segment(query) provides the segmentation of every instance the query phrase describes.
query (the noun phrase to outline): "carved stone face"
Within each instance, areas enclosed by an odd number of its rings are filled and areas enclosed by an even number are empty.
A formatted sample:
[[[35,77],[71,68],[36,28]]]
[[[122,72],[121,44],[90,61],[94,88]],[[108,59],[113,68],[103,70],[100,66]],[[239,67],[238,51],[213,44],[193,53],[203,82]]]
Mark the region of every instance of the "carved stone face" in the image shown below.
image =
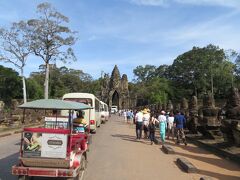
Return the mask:
[[[238,106],[240,106],[240,99],[239,90],[236,88],[232,88],[231,91],[229,99],[229,100],[228,104],[229,102],[233,107]]]
[[[193,109],[197,109],[198,108],[198,104],[197,97],[196,96],[192,96],[191,100],[189,104],[190,107],[188,108]]]
[[[188,102],[186,98],[184,98],[182,99],[181,108],[184,109],[188,109]]]
[[[2,101],[0,101],[0,111],[4,109],[5,103]]]
[[[13,99],[11,103],[11,106],[13,110],[16,110],[19,104],[17,100],[15,99]]]
[[[206,107],[215,107],[215,104],[214,99],[211,93],[210,93],[206,95],[205,95],[203,99],[203,106]]]

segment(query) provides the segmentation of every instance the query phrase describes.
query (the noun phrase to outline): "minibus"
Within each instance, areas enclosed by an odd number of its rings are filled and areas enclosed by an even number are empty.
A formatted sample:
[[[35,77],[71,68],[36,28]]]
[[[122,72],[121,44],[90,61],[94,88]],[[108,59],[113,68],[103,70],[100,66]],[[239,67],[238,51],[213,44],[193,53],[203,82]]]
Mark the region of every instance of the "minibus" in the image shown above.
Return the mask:
[[[109,114],[108,105],[102,101],[100,101],[101,107],[100,109],[101,113],[101,119],[102,123],[106,123],[104,122],[108,121],[109,117]]]
[[[93,109],[84,111],[85,113],[84,118],[87,122],[90,128],[90,132],[95,133],[96,133],[97,127],[100,127],[101,122],[100,115],[100,105],[101,107],[100,101],[95,95],[88,93],[68,93],[64,95],[62,99],[64,100],[71,101],[80,102],[88,105],[92,107],[93,107]]]

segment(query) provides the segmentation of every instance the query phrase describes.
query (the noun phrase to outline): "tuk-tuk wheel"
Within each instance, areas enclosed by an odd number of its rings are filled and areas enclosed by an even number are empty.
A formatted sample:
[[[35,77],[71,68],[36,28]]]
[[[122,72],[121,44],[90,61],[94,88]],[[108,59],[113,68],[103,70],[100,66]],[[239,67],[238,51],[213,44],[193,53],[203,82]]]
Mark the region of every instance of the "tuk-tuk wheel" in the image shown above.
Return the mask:
[[[67,178],[63,180],[84,180],[84,171],[80,171],[78,175],[77,176],[72,178]]]
[[[18,180],[32,180],[34,178],[30,176],[26,176],[22,175],[20,176],[18,176]]]
[[[87,165],[87,161],[85,156],[83,155],[82,154],[81,163],[80,161],[81,166],[80,170],[82,171],[86,169]]]

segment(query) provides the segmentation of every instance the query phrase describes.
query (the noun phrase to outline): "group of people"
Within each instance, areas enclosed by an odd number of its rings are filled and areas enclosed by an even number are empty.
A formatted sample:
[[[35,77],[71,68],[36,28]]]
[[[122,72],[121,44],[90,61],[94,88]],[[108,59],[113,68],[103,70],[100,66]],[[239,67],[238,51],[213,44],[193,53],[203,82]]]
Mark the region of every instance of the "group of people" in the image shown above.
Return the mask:
[[[133,111],[129,109],[125,109],[127,110],[119,110],[118,114],[119,112],[119,116],[123,116],[125,121],[129,123],[133,123],[134,115]]]
[[[156,126],[158,125],[162,144],[165,144],[166,132],[168,140],[170,136],[174,139],[176,133],[177,141],[175,142],[179,144],[181,139],[185,145],[187,145],[186,138],[185,139],[184,129],[186,122],[185,116],[178,111],[177,111],[175,116],[172,112],[170,113],[166,113],[163,109],[161,112],[158,116],[154,115],[151,115],[151,113],[149,109],[145,108],[144,110],[138,111],[137,112],[134,118],[135,119],[136,127],[136,138],[141,140],[142,136],[142,129],[144,132],[144,138],[149,138],[151,142],[151,144],[153,144],[155,140],[155,134]]]

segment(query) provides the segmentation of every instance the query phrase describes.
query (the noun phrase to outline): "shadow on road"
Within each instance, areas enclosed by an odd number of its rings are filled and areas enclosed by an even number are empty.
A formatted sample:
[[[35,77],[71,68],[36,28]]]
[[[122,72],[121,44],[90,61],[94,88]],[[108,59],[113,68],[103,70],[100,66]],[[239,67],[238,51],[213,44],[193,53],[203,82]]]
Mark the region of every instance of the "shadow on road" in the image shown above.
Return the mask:
[[[199,174],[203,174],[207,176],[213,177],[217,179],[224,180],[239,180],[239,177],[235,176],[221,174],[217,173],[204,170],[199,170]]]
[[[195,153],[200,154],[198,153],[203,154],[209,154],[209,152],[201,150],[201,148],[197,147],[190,146],[186,146],[182,144],[179,144],[181,145],[175,143],[175,140],[170,140],[166,141],[166,144],[172,146],[178,147],[193,153]]]
[[[223,159],[218,159],[207,157],[203,157],[203,155],[211,153],[203,151],[198,147],[194,147],[181,145],[180,146],[174,143],[175,142],[169,142],[169,141],[165,143],[171,146],[179,147],[183,149],[196,154],[196,155],[180,152],[175,151],[175,154],[187,158],[193,159],[217,166],[230,171],[239,171],[240,167],[238,166],[236,166],[228,165],[228,162],[221,160]],[[204,170],[198,169],[199,170],[198,173],[201,174],[219,179],[234,180],[236,180],[240,178],[236,176],[234,176],[221,174],[216,172],[212,172]],[[176,162],[174,163],[183,171],[181,167],[180,168]]]
[[[235,166],[233,167],[234,166],[229,167],[226,163],[226,162],[221,159],[218,159],[206,157],[195,155],[178,152],[175,152],[175,154],[185,157],[193,159],[204,162],[210,164],[214,165],[215,166],[222,167],[220,168],[226,169],[232,171],[239,171],[240,169],[240,167]]]
[[[145,144],[150,145],[150,141],[148,139],[144,139],[138,140],[137,141],[136,136],[127,135],[119,134],[110,135],[113,137],[119,138],[123,140],[132,142],[141,143]]]
[[[205,176],[213,177],[217,179],[226,180],[239,180],[239,177],[235,176],[221,174],[217,173],[204,170],[198,169],[197,173],[199,174],[203,174]],[[187,173],[182,169],[181,165],[180,167],[176,161],[174,161],[175,165],[184,173]]]
[[[11,155],[6,157],[7,158],[0,159],[0,179],[3,180],[16,180],[17,178],[11,174],[11,167],[16,164],[18,163],[18,159],[19,153],[16,153]]]

